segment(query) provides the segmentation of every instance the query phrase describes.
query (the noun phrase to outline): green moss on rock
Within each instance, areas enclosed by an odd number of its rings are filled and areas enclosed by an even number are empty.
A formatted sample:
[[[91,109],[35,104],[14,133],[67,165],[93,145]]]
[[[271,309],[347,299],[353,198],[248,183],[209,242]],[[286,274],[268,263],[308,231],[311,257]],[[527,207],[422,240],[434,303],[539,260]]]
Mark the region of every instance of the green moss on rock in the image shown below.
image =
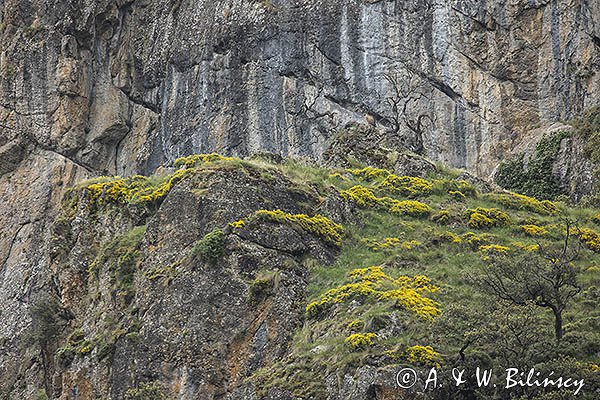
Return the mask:
[[[553,173],[553,167],[558,155],[562,140],[571,136],[571,132],[561,132],[556,134],[544,136],[539,142],[536,147],[535,153],[526,160],[524,154],[518,155],[512,159],[500,164],[498,171],[495,178],[498,184],[504,188],[526,194],[526,195],[546,200],[554,200],[558,195],[567,194],[566,190],[561,187],[560,180]]]
[[[194,244],[192,251],[192,256],[198,256],[207,261],[215,264],[224,253],[225,233],[222,229],[216,229],[206,235]]]

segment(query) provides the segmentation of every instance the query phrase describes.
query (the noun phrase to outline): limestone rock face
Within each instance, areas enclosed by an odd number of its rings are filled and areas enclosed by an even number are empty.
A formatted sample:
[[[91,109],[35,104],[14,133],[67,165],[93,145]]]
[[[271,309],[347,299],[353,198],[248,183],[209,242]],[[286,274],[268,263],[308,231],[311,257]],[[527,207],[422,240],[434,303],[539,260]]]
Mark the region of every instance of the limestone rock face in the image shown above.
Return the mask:
[[[333,132],[350,122],[367,121],[382,128],[411,150],[486,177],[527,129],[569,117],[598,102],[600,55],[600,5],[594,1],[371,1],[334,2],[330,1],[102,1],[87,3],[76,1],[6,1],[1,3],[2,23],[1,147],[11,143],[10,156],[2,156],[4,172],[17,166],[24,145],[56,151],[93,170],[114,173],[148,172],[180,155],[217,150],[225,153],[244,154],[265,150],[284,154],[321,157]]]
[[[184,154],[214,151],[240,156],[263,151],[323,159],[338,130],[363,122],[383,133],[393,157],[409,157],[409,162],[393,163],[396,171],[426,171],[430,166],[420,155],[488,177],[521,136],[531,128],[570,118],[598,101],[600,89],[600,3],[592,0],[401,1],[207,0],[194,1],[120,0],[7,0],[0,2],[0,318],[0,390],[5,390],[17,381],[24,385],[10,389],[17,398],[33,398],[35,387],[63,387],[62,398],[124,393],[123,382],[107,383],[103,393],[90,394],[92,381],[106,378],[106,373],[80,363],[67,367],[62,382],[52,382],[53,373],[40,377],[44,359],[26,352],[23,337],[30,328],[34,305],[51,297],[68,281],[72,285],[59,295],[73,299],[72,313],[77,316],[78,276],[82,272],[73,267],[61,277],[52,258],[53,225],[66,189],[81,179],[97,175],[148,173]],[[175,370],[168,358],[152,359],[151,353],[137,347],[139,358],[130,358],[125,346],[138,346],[133,336],[115,349],[116,368],[134,377],[153,365],[178,385],[184,398],[194,398],[200,387],[223,396],[224,381],[240,379],[262,359],[259,351],[233,363],[235,371],[210,370],[203,364],[188,370]],[[330,256],[312,247],[279,249],[277,240],[261,244],[241,235],[228,242],[228,246],[246,246],[258,261],[249,262],[251,271],[275,259],[293,263],[283,274],[282,284],[293,289],[283,301],[292,313],[303,288],[302,268],[294,257],[305,252]],[[206,286],[205,293],[184,293],[166,292],[164,302],[151,308],[148,298],[162,290],[149,287],[146,294],[135,293],[148,319],[160,319],[160,307],[181,307],[189,318],[205,318],[205,310],[184,304],[188,299],[211,295],[216,276],[202,275],[193,262],[185,267],[197,271],[190,278]],[[210,221],[223,222],[234,214],[217,215],[222,206],[202,205],[205,214],[162,214],[174,230],[164,233],[150,220],[145,239],[160,244],[179,228],[185,215],[197,217],[195,232],[173,236],[173,255],[206,230]],[[97,225],[106,231],[72,244],[69,265],[83,267],[91,261],[90,245],[123,233],[136,223],[120,217]],[[274,334],[271,357],[279,351],[279,335],[259,324],[254,338],[237,338],[233,320],[220,325],[229,338],[222,343],[255,342],[257,350]],[[242,264],[233,262],[226,283],[244,291]],[[139,335],[148,346],[171,336],[171,331],[140,331]],[[262,198],[230,197],[232,210],[251,200],[245,211],[258,207]],[[223,358],[223,347],[189,349],[194,355],[211,352],[212,359]],[[243,327],[265,318],[239,311]],[[93,235],[81,217],[71,229]],[[204,331],[195,343],[214,340]],[[227,298],[227,304],[242,302],[242,298]],[[167,326],[174,327],[178,321],[164,321]],[[276,308],[263,312],[277,314]]]
[[[253,219],[252,214],[259,209],[277,207],[292,214],[313,213],[319,202],[315,191],[298,188],[279,173],[241,167],[225,169],[208,169],[176,184],[156,210],[138,213],[135,207],[124,208],[98,205],[86,189],[78,189],[67,195],[62,214],[49,229],[52,237],[47,264],[39,271],[22,263],[19,270],[11,264],[5,269],[3,295],[11,289],[23,297],[4,300],[9,304],[16,304],[4,318],[0,378],[0,393],[11,398],[34,398],[41,388],[52,399],[72,399],[75,392],[78,399],[125,398],[134,390],[148,397],[148,385],[158,384],[162,390],[183,399],[220,399],[260,368],[275,362],[285,355],[292,341],[292,336],[304,318],[308,271],[304,260],[309,257],[324,263],[332,262],[337,250],[334,245],[294,225]],[[216,255],[213,260],[196,248],[203,237],[219,228],[223,230],[220,243],[210,248]],[[32,239],[31,224],[23,224],[11,251],[19,253]],[[228,223],[240,220],[247,221],[234,229]],[[29,287],[20,287],[19,278],[31,283]],[[27,327],[26,333],[15,335],[21,327]]]

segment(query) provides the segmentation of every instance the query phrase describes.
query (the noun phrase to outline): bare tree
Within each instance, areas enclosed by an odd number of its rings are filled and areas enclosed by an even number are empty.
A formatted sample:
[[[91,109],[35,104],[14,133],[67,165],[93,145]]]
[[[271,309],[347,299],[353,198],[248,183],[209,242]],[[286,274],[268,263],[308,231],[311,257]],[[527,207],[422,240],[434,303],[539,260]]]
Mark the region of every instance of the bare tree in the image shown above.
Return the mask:
[[[517,256],[499,256],[491,257],[483,271],[482,275],[476,278],[481,284],[501,299],[508,301],[514,304],[524,306],[531,302],[537,306],[550,309],[554,317],[554,325],[555,337],[558,343],[563,338],[563,313],[571,301],[582,289],[577,277],[579,271],[573,263],[578,259],[581,248],[579,241],[574,241],[572,230],[573,222],[567,219],[565,223],[565,235],[560,248],[552,250],[544,248],[539,244],[539,251]]]
[[[318,110],[318,102],[320,98],[324,97],[325,90],[323,85],[314,85],[308,82],[317,82],[312,73],[308,71],[310,77],[306,85],[315,89],[311,92],[305,91],[302,92],[298,91],[290,95],[290,100],[298,105],[296,109],[285,110],[291,118],[290,122],[286,124],[282,132],[277,132],[280,136],[288,134],[290,130],[301,131],[299,130],[308,129],[306,125],[317,124],[321,119],[326,119],[326,123],[331,125],[335,124],[336,113],[332,111],[322,111]],[[318,142],[318,137],[313,134],[311,144]]]
[[[416,106],[424,99],[428,98],[423,90],[424,84],[423,77],[414,69],[406,65],[402,69],[403,73],[387,73],[382,77],[388,82],[391,92],[384,98],[390,109],[390,115],[386,119],[390,126],[391,133],[398,133],[403,125],[407,126],[415,135],[416,139],[416,152],[422,152],[423,148],[423,135],[427,123],[435,125],[433,118],[427,113],[422,113],[416,112]]]

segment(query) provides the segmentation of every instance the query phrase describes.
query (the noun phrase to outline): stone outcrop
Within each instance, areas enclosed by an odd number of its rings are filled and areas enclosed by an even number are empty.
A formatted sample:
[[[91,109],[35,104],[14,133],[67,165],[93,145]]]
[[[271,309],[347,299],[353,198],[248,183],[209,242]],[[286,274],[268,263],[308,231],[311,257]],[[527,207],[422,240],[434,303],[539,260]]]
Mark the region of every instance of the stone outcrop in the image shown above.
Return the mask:
[[[151,398],[152,388],[185,399],[222,398],[260,368],[283,358],[304,315],[308,272],[304,260],[308,257],[329,264],[337,251],[334,245],[291,224],[251,219],[258,209],[278,207],[289,213],[312,213],[319,203],[317,193],[297,186],[278,172],[241,166],[220,169],[206,168],[177,183],[157,209],[103,205],[83,186],[66,196],[62,212],[53,225],[49,267],[32,277],[38,286],[14,300],[28,304],[23,311],[13,308],[8,316],[26,325],[25,317],[33,321],[19,338],[6,329],[15,329],[16,321],[7,320],[1,346],[0,393],[11,398],[34,398],[42,388],[50,398],[63,399],[129,398],[136,393],[144,398]],[[219,243],[210,248],[216,255],[214,260],[197,248],[199,240],[219,228],[224,229]],[[240,220],[246,221],[235,228],[227,223]]]

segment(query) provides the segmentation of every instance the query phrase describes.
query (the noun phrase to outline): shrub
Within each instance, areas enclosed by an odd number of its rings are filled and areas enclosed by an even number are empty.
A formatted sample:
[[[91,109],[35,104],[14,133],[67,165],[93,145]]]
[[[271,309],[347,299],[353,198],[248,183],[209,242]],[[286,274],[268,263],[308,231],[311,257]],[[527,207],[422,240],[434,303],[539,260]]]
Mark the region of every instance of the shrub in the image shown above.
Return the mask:
[[[248,299],[251,304],[257,304],[272,295],[275,284],[274,280],[274,276],[269,276],[257,278],[253,281],[249,287]]]
[[[340,193],[341,197],[347,200],[356,203],[360,207],[366,208],[375,206],[379,201],[372,191],[362,186],[358,185],[346,190],[342,190]]]
[[[491,200],[505,206],[506,207],[519,210],[525,210],[537,213],[543,215],[548,215],[556,213],[558,209],[555,203],[545,200],[540,201],[535,198],[515,193],[495,193],[491,194],[487,194],[486,197]]]
[[[464,201],[466,197],[461,191],[454,191],[452,190],[447,193],[451,196],[451,197],[458,201]]]
[[[595,252],[600,252],[600,234],[593,230],[589,228],[572,228],[572,233],[589,249]]]
[[[156,382],[151,383],[147,383],[136,388],[132,388],[128,389],[125,395],[125,400],[165,400],[168,398],[160,384],[161,383]]]
[[[129,204],[140,205],[158,205],[166,196],[172,188],[174,184],[184,179],[190,175],[190,171],[180,170],[173,174],[165,177],[147,177],[138,175],[127,178],[122,178],[118,176],[110,178],[106,177],[96,178],[94,181],[83,184],[91,205],[97,207],[104,207],[108,205],[125,205]]]
[[[360,321],[355,319],[349,322],[346,327],[350,332],[357,332],[361,330],[363,328],[364,324]]]
[[[341,190],[340,195],[347,200],[352,201],[361,207],[369,208],[372,207],[376,207],[401,215],[408,215],[418,217],[428,216],[432,209],[424,203],[413,200],[405,200],[401,201],[388,197],[377,198],[372,191],[362,186],[357,185],[347,190]]]
[[[418,201],[410,200],[406,200],[404,201],[396,201],[390,209],[391,212],[401,215],[408,215],[418,217],[424,217],[430,214],[432,210],[428,205]]]
[[[548,232],[544,227],[536,226],[538,225],[529,224],[527,225],[523,225],[520,227],[523,232],[528,236],[537,237],[546,235]]]
[[[60,331],[60,326],[61,320],[60,316],[61,308],[56,300],[49,298],[47,299],[39,300],[30,308],[31,326],[26,336],[26,342],[37,344],[44,350],[58,335]]]
[[[36,400],[49,400],[49,398],[47,395],[45,390],[44,389],[40,389],[37,393],[36,398]]]
[[[451,220],[450,213],[449,211],[445,210],[440,210],[440,211],[436,213],[431,216],[431,221],[437,223],[441,225],[445,225],[449,224]]]
[[[377,334],[369,332],[370,333],[356,333],[349,336],[345,339],[345,343],[353,350],[360,350],[365,348],[370,347],[374,344],[374,339],[377,338]]]
[[[472,232],[468,232],[462,235],[462,241],[469,246],[473,250],[479,249],[480,245],[490,244],[490,235],[481,234],[483,235],[478,235]]]
[[[475,229],[488,229],[488,228],[504,226],[510,224],[510,218],[506,213],[496,208],[485,209],[485,208],[479,207],[475,209],[470,209],[466,212],[469,219],[468,224],[469,227]]]
[[[468,226],[475,229],[484,229],[493,227],[495,225],[493,220],[485,215],[477,212],[473,212],[469,217]]]
[[[232,157],[227,157],[220,155],[216,153],[211,153],[209,154],[197,154],[179,158],[175,160],[174,166],[177,168],[193,168],[201,164],[217,161],[230,161],[235,159]]]
[[[355,281],[327,291],[319,299],[308,304],[306,308],[307,316],[311,318],[321,317],[333,305],[352,300],[375,301],[394,301],[397,306],[411,312],[424,319],[431,319],[440,313],[439,304],[425,295],[437,292],[439,290],[427,277],[420,275],[412,277],[402,276],[395,279],[384,273],[381,267],[375,266],[366,268],[356,269],[350,272],[349,276]]]
[[[216,229],[206,235],[200,240],[196,242],[193,248],[192,253],[193,256],[199,255],[203,259],[214,264],[223,255],[224,251],[224,247],[225,235],[224,231],[220,229]]]
[[[133,288],[134,278],[138,268],[138,264],[142,254],[141,250],[144,237],[146,230],[146,225],[142,225],[134,228],[122,235],[114,239],[103,247],[89,267],[87,272],[91,275],[95,275],[104,267],[111,272],[111,279],[114,289],[118,290],[118,294],[128,299],[132,294]]]
[[[440,241],[444,242],[455,243],[461,243],[462,239],[457,235],[452,232],[448,231],[445,231],[438,234],[437,237]]]
[[[591,221],[595,223],[600,225],[600,213],[598,213],[591,217]]]
[[[282,223],[290,223],[299,227],[305,231],[321,237],[328,242],[337,246],[341,246],[342,242],[342,237],[344,230],[342,226],[333,222],[327,217],[317,214],[312,217],[304,214],[292,214],[286,213],[280,210],[260,210],[255,213],[255,217],[262,220],[272,221]]]
[[[459,192],[466,197],[477,197],[477,190],[472,184],[467,181],[463,180],[449,179],[435,179],[432,181],[433,189],[433,193],[437,194],[442,195],[450,194],[450,192]]]
[[[482,252],[489,254],[506,254],[509,252],[510,248],[509,247],[493,244],[489,244],[491,245],[483,245],[479,246],[479,250]]]
[[[234,229],[239,229],[244,227],[245,226],[245,222],[246,221],[242,220],[244,219],[229,223],[229,226]]]
[[[410,347],[406,350],[405,358],[408,363],[419,364],[432,367],[440,368],[442,360],[440,354],[434,350],[431,346],[423,346],[418,345]]]
[[[562,194],[566,194],[565,190],[561,187],[560,181],[553,173],[553,167],[560,149],[561,141],[571,135],[569,132],[562,132],[549,136],[544,136],[537,145],[534,155],[525,161],[525,155],[521,154],[514,158],[501,164],[495,177],[498,184],[503,187],[523,193],[529,196],[537,197],[543,199],[553,199]]]
[[[378,189],[384,190],[394,194],[398,194],[411,197],[423,196],[431,193],[433,188],[432,183],[422,178],[406,176],[398,176],[390,173],[378,186]]]
[[[513,242],[510,244],[514,247],[527,252],[535,252],[539,251],[539,245],[537,244],[526,244],[522,242]]]

